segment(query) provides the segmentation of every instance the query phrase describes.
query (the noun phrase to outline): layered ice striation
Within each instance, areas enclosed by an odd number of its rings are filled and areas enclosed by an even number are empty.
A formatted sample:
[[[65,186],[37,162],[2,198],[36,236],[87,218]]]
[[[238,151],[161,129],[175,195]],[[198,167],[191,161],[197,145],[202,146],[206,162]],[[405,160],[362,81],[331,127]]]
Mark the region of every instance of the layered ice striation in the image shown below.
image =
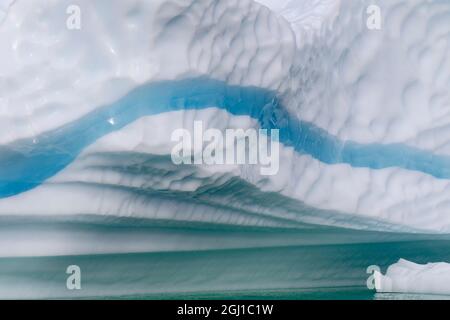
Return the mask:
[[[277,289],[361,285],[367,266],[376,262],[385,267],[402,257],[424,262],[449,259],[445,244],[440,251],[431,250],[428,241],[447,243],[450,226],[450,3],[445,0],[423,1],[251,0],[112,0],[78,1],[80,28],[67,28],[72,0],[18,0],[2,2],[0,9],[0,214],[5,231],[0,236],[0,270],[16,270],[21,258],[133,253],[149,255],[135,259],[134,266],[142,266],[143,261],[174,267],[204,251],[212,266],[203,271],[224,278],[209,287],[216,291]],[[191,130],[198,119],[207,127],[221,130],[259,128],[280,130],[280,170],[275,176],[261,176],[258,165],[176,165],[171,161],[172,133],[181,127]],[[194,264],[181,279],[154,284],[153,293],[199,292],[207,289],[208,279],[199,280]],[[237,250],[261,249],[262,271],[250,282],[246,273],[230,274],[216,266],[228,261],[239,264],[244,260]],[[101,280],[92,295],[148,294],[148,290],[132,281],[122,288],[101,288]],[[381,9],[381,30],[367,28],[367,8],[375,3]],[[309,258],[307,262],[276,259],[275,247],[289,248]],[[32,296],[57,296],[68,294],[43,289],[41,278]],[[305,275],[317,263],[321,266],[303,283],[291,268],[299,263],[299,273]],[[334,260],[339,261],[340,278],[327,279]],[[270,278],[276,260],[285,268],[278,279]],[[167,278],[163,271],[151,275],[142,270],[141,278]],[[361,250],[368,254],[358,260],[346,259]],[[16,276],[8,276],[0,282],[12,286]],[[320,255],[319,248],[330,253],[326,263]],[[183,250],[185,256],[166,256]],[[254,263],[247,260],[246,271]],[[119,259],[121,268],[128,262]],[[0,295],[11,296],[15,290]]]

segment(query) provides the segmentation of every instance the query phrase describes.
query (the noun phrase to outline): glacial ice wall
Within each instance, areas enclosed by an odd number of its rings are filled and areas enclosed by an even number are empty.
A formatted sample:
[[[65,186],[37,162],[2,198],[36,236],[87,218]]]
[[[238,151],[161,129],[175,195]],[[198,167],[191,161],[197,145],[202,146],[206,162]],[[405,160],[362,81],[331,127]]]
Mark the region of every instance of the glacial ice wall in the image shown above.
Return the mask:
[[[403,227],[440,231],[449,231],[448,207],[450,160],[446,147],[448,143],[449,105],[448,3],[442,0],[429,3],[379,1],[385,13],[382,30],[368,30],[364,17],[367,2],[311,2],[313,8],[334,8],[323,11],[323,25],[304,20],[305,29],[300,31],[301,21],[283,13],[295,14],[293,10],[265,7],[251,1],[164,1],[115,3],[111,6],[104,1],[80,2],[82,25],[80,31],[65,28],[67,1],[16,1],[9,9],[1,28],[1,142],[3,146],[3,179],[20,184],[21,172],[36,171],[32,164],[39,161],[50,167],[47,173],[22,178],[37,188],[14,191],[10,184],[3,187],[9,190],[0,201],[0,213],[34,214],[39,193],[64,182],[94,183],[102,190],[102,180],[110,179],[105,171],[84,178],[70,172],[86,157],[121,130],[136,131],[135,136],[144,138],[139,121],[152,121],[148,116],[175,111],[184,125],[191,119],[206,119],[211,108],[221,109],[238,116],[249,117],[247,127],[272,126],[282,129],[282,168],[277,175],[269,178],[259,176],[248,167],[221,169],[214,174],[242,179],[264,192],[274,192],[328,216],[341,215],[362,216]],[[135,152],[137,144],[143,154],[168,154],[173,145],[168,131],[150,139],[158,139],[165,150],[157,150],[145,142],[118,142],[108,152]],[[190,93],[189,86],[174,93],[185,97],[177,106],[151,95],[152,85],[165,81],[176,86],[178,81],[187,79],[195,89]],[[214,99],[193,106],[186,95],[203,94],[195,90],[205,84],[201,76],[221,82],[216,90]],[[261,101],[242,108],[227,101],[237,97],[247,86],[260,88]],[[112,127],[85,134],[84,141],[76,141],[83,129],[97,122]],[[165,187],[172,191],[193,191],[182,186],[191,184],[174,182]],[[301,43],[303,30],[314,30],[314,40]],[[130,103],[147,105],[136,111],[125,111]],[[96,110],[104,110],[104,115],[93,118]],[[95,214],[99,209],[95,207],[86,212],[72,212]],[[12,174],[12,161],[17,166],[18,175]],[[125,181],[123,187],[142,187]],[[27,153],[40,155],[34,160],[29,159]],[[197,167],[198,172],[216,169]],[[107,124],[115,115],[117,124]],[[42,160],[42,150],[51,155]],[[57,203],[48,206],[58,211]],[[204,184],[199,178],[196,189]],[[43,206],[41,212],[52,212]],[[249,208],[257,214],[259,208]]]
[[[20,0],[4,2],[0,9],[0,215],[4,221],[43,221],[105,225],[126,223],[136,228],[143,226],[244,230],[261,228],[280,232],[266,240],[244,232],[234,242],[222,234],[220,242],[207,232],[199,236],[159,231],[153,235],[133,229],[127,231],[57,230],[9,231],[1,239],[0,256],[8,257],[97,254],[103,253],[192,251],[314,244],[323,245],[358,242],[411,240],[409,233],[450,233],[450,3],[446,1],[359,0],[355,1],[323,0],[298,1],[202,0],[175,0],[131,1],[113,0],[77,1],[81,14],[81,29],[67,29],[69,0]],[[192,129],[195,120],[202,120],[207,128],[263,128],[280,130],[280,170],[275,176],[261,176],[258,165],[174,165],[169,155],[174,145],[170,133],[179,128]],[[383,20],[380,31],[366,28],[367,7],[374,2],[380,6]],[[303,230],[327,230],[331,236],[320,239]],[[358,236],[335,235],[334,227],[354,231]],[[283,236],[283,232],[305,232],[309,235]],[[272,287],[286,285],[281,280]],[[393,252],[388,258],[399,259]],[[395,234],[379,236],[376,232]]]

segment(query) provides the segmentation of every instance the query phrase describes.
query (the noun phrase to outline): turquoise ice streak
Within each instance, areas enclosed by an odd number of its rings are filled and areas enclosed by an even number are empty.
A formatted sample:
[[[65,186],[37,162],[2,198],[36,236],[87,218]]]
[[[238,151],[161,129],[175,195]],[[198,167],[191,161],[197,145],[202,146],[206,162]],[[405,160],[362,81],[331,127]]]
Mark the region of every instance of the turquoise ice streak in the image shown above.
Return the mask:
[[[280,129],[280,140],[284,145],[294,147],[297,152],[307,154],[327,164],[346,163],[354,167],[365,167],[373,169],[396,167],[423,172],[438,178],[450,179],[450,157],[435,155],[429,152],[399,144],[384,145],[380,144],[360,144],[348,141],[344,142],[310,123],[302,121],[290,115],[283,106],[276,92],[261,88],[253,87],[233,86],[221,81],[203,78],[168,81],[147,84],[137,88],[119,100],[112,104],[101,107],[71,123],[66,124],[54,130],[43,133],[34,139],[24,139],[0,147],[0,197],[8,197],[34,188],[60,171],[73,161],[82,150],[106,134],[120,129],[141,117],[177,110],[202,109],[213,107],[221,108],[235,115],[246,115],[258,120],[262,129]],[[109,120],[114,117],[114,126]]]

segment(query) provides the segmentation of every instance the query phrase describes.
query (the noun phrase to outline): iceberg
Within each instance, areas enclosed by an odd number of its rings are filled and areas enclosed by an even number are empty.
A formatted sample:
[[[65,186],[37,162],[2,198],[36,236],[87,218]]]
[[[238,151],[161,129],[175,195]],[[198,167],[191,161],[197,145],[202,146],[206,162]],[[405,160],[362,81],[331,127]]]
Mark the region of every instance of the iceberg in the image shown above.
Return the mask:
[[[367,266],[378,265],[382,292],[450,294],[446,279],[450,260],[450,116],[450,3],[445,0],[421,1],[379,0],[375,1],[307,0],[135,0],[79,0],[75,6],[70,0],[9,0],[0,2],[0,298],[161,297],[215,297],[266,296],[294,298],[355,296],[373,298],[376,293],[366,288]],[[216,163],[196,163],[195,157],[206,148],[227,154],[236,146],[216,139],[229,129],[239,133],[236,141],[249,150],[252,132],[279,132],[279,140],[256,146],[279,160],[277,171],[265,176],[261,161]],[[179,130],[190,133],[189,143],[181,144],[193,161],[172,161],[177,142],[170,138]],[[81,270],[81,289],[68,290],[66,270]],[[195,127],[198,122],[210,136],[198,141]],[[367,21],[376,13],[381,14],[378,28],[371,28]],[[408,262],[444,261],[423,267]],[[410,284],[420,272],[420,283]]]
[[[387,270],[386,275],[378,274],[376,281],[380,282],[377,291],[383,293],[391,293],[395,292],[400,293],[426,293],[438,295],[450,295],[450,263],[436,263],[418,264],[402,259],[401,258],[398,262],[390,266]]]

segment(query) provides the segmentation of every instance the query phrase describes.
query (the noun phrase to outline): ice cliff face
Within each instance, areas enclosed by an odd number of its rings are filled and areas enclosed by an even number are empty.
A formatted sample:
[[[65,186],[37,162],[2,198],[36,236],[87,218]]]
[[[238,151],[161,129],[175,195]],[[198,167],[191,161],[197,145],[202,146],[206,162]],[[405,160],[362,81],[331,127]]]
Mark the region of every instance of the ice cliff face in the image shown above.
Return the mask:
[[[379,238],[369,232],[450,233],[450,3],[446,1],[364,1],[312,0],[308,1],[234,0],[76,1],[80,15],[79,28],[68,28],[72,0],[19,0],[2,2],[0,11],[0,213],[2,219],[44,221],[105,225],[128,218],[132,226],[223,228],[267,228],[276,232],[294,232],[294,236],[275,235],[266,241],[244,232],[235,241],[209,234],[196,236],[179,231],[148,233],[137,230],[127,232],[82,230],[52,231],[37,228],[30,232],[6,232],[0,247],[0,256],[21,256],[229,249],[242,247],[317,244],[316,235],[306,240],[299,230],[341,227],[356,230],[366,230],[370,236],[364,242]],[[258,165],[175,165],[171,160],[171,133],[178,128],[192,129],[195,120],[202,120],[205,126],[223,131],[229,128],[280,129],[280,170],[275,176],[261,176]],[[375,2],[381,10],[381,30],[367,28],[367,7]],[[324,237],[321,244],[350,243],[348,236]],[[203,238],[216,239],[204,244]],[[272,285],[284,287],[284,281]]]
[[[173,145],[170,141],[170,131],[194,119],[205,119],[214,107],[249,118],[247,127],[267,125],[261,117],[274,118],[274,126],[283,130],[282,168],[278,175],[268,178],[248,173],[248,167],[222,169],[212,173],[222,176],[216,187],[232,177],[245,180],[263,192],[273,192],[320,212],[366,216],[397,225],[439,231],[449,231],[447,214],[449,197],[450,159],[448,155],[449,93],[448,2],[380,2],[384,15],[381,30],[368,30],[364,18],[366,3],[357,1],[345,4],[333,1],[313,1],[298,8],[298,18],[292,4],[276,3],[275,12],[252,1],[181,1],[123,2],[112,5],[102,1],[81,3],[81,30],[66,29],[68,2],[17,1],[10,9],[1,28],[1,141],[5,150],[2,162],[6,178],[15,164],[20,172],[10,177],[11,183],[30,182],[31,186],[14,191],[11,185],[4,185],[3,196],[14,196],[0,201],[0,212],[8,213],[34,214],[40,193],[63,183],[75,182],[95,184],[103,191],[102,183],[119,174],[113,168],[93,174],[73,173],[87,157],[109,146],[108,152],[138,152],[148,156],[169,154]],[[203,105],[175,106],[169,101],[151,103],[155,96],[131,97],[132,90],[163,81],[173,82],[191,79],[192,87],[203,85],[200,76],[224,82],[218,86],[257,87],[272,94],[276,104],[267,112],[263,110],[268,100],[244,111],[217,101],[230,98],[217,87],[215,101],[205,101]],[[77,141],[78,129],[114,118],[114,112],[128,113],[126,103],[148,104],[145,111],[139,111],[110,128],[91,133],[84,141]],[[33,177],[21,176],[24,169],[33,171],[42,158],[28,159],[27,152],[41,154],[48,151],[47,161],[56,161],[52,154],[57,143],[64,159],[48,164],[50,172]],[[194,191],[208,184],[207,179],[182,177],[172,181],[168,178],[161,190]],[[162,124],[165,117],[179,120],[149,128],[164,131],[157,135],[145,128],[153,113],[157,113]],[[72,213],[96,214],[100,210],[98,204],[86,211],[78,209]],[[314,41],[301,41],[305,29],[315,33]],[[106,109],[103,116],[91,121],[89,115],[100,108]],[[202,172],[216,169],[198,167],[177,170]],[[58,129],[72,125],[78,127],[58,136]],[[123,181],[123,187],[144,187],[133,181]],[[185,98],[191,94],[188,88],[176,93]],[[109,214],[122,215],[118,207]],[[84,188],[75,188],[74,193],[84,193]],[[125,106],[109,107],[118,101]],[[99,203],[110,201],[100,196]],[[260,208],[248,208],[257,214]],[[42,212],[52,212],[43,205]],[[115,137],[127,133],[126,139]],[[59,212],[57,204],[49,206]]]

